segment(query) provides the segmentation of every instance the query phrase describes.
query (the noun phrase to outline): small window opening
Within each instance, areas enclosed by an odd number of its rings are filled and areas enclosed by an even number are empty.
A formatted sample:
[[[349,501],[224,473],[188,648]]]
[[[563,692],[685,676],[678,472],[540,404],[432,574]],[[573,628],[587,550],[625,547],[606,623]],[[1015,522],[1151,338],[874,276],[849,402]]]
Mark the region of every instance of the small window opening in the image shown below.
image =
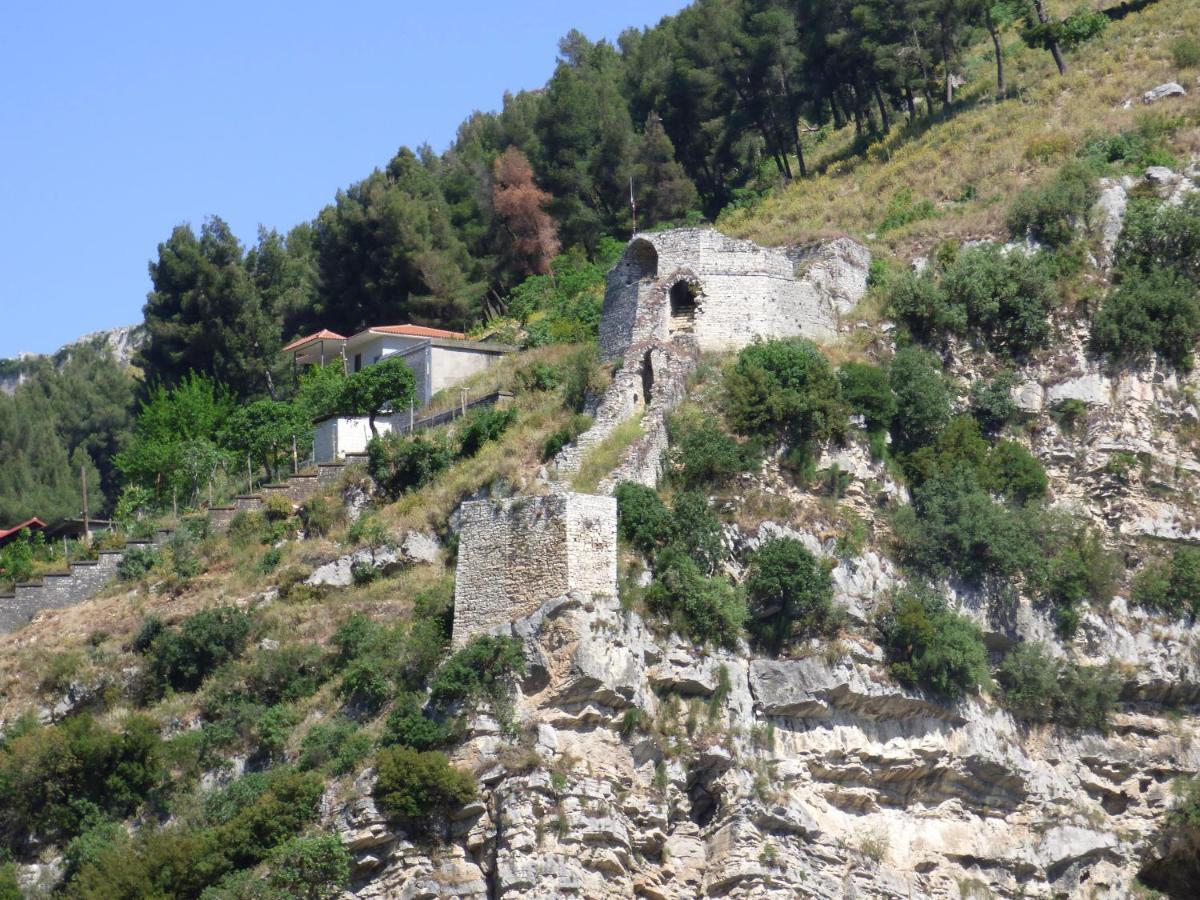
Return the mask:
[[[642,393],[647,406],[651,401],[654,378],[651,351],[648,350],[643,358],[641,375],[642,379]]]

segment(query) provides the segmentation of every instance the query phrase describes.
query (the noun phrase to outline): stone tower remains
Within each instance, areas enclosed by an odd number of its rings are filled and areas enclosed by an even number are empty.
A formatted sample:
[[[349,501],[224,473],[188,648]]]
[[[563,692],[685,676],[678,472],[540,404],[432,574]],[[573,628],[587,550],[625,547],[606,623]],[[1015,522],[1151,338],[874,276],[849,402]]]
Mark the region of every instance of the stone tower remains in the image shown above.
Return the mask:
[[[608,360],[623,359],[631,348],[651,342],[667,342],[679,335],[692,335],[700,352],[738,350],[757,338],[770,339],[802,336],[824,343],[837,335],[838,314],[849,311],[865,291],[870,255],[866,247],[844,238],[810,248],[775,249],[728,237],[713,229],[681,229],[636,235],[608,276],[599,340],[602,356]]]
[[[486,633],[535,612],[543,603],[572,591],[588,594],[617,595],[617,511],[614,497],[559,492],[548,495],[493,501],[473,501],[462,504],[455,595],[453,643],[457,648],[474,635]]]

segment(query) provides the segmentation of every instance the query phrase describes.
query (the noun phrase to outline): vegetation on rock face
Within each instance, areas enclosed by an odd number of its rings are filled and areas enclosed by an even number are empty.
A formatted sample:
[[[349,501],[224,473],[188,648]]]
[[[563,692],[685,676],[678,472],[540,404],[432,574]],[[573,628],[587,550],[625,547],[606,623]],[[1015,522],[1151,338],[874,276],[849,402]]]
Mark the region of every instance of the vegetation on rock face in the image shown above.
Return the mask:
[[[749,567],[745,587],[751,610],[750,631],[767,649],[776,653],[792,641],[826,633],[837,628],[838,618],[833,602],[833,584],[828,567],[816,558],[799,542],[790,538],[765,541],[749,558]]]
[[[948,608],[944,600],[923,589],[913,589],[894,598],[891,608],[880,623],[892,673],[903,682],[924,687],[949,699],[956,699],[989,684],[986,648],[979,627],[966,617]]]
[[[1018,251],[1008,252],[993,243],[956,251],[952,259],[929,264],[921,274],[906,273],[894,279],[889,288],[889,302],[892,312],[923,340],[939,339],[948,334],[971,336],[999,354],[1020,357],[1043,345],[1049,337],[1048,315],[1053,299],[1051,276],[1041,260]]]
[[[389,814],[413,827],[430,827],[438,818],[446,816],[474,799],[476,791],[474,780],[469,774],[450,765],[446,755],[435,751],[421,752],[402,746],[384,748],[376,758],[377,778],[374,789],[374,797]]]
[[[1003,704],[1018,717],[1031,721],[1050,722],[1070,727],[1106,731],[1119,694],[1120,682],[1112,669],[1080,666],[1065,660],[1056,660],[1050,657],[1044,648],[1036,644],[1020,643],[1007,654],[997,673]]]
[[[842,397],[840,384],[826,358],[814,344],[807,340],[796,339],[787,341],[771,341],[753,344],[742,350],[723,381],[727,395],[726,408],[731,424],[741,433],[760,436],[801,448],[842,435],[847,427],[848,406]]]
[[[1155,353],[1184,372],[1193,368],[1196,341],[1200,336],[1200,197],[1191,194],[1177,206],[1140,198],[1131,199],[1117,247],[1117,285],[1104,301],[1092,324],[1093,346],[1119,360],[1135,360]]]
[[[1140,606],[1163,611],[1174,616],[1200,615],[1200,549],[1184,546],[1175,549],[1168,560],[1152,561],[1136,574],[1133,582],[1132,600]]]

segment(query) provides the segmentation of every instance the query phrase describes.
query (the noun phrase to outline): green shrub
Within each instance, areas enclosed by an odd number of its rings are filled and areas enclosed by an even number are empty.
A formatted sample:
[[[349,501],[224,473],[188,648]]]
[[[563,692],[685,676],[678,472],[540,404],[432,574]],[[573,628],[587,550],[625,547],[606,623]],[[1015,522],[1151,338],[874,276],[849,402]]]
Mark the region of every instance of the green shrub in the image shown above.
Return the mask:
[[[91,825],[99,815],[123,818],[132,814],[165,779],[161,743],[154,722],[140,716],[130,717],[118,732],[104,729],[88,714],[78,714],[55,726],[25,725],[14,729],[0,748],[0,845],[14,853],[22,851],[30,838],[53,842],[69,839]]]
[[[963,469],[948,473],[938,473],[914,490],[912,505],[899,508],[894,516],[893,527],[902,559],[927,573],[940,577],[955,574],[973,583],[981,583],[990,578],[1008,578],[1036,569],[1040,559],[1035,537],[1019,512],[996,502],[981,488],[973,475]]]
[[[1082,667],[1067,661],[1051,659],[1043,646],[1022,642],[1007,653],[997,675],[1003,705],[1016,716],[1030,721],[1051,722],[1070,727],[1107,731],[1110,716],[1118,698],[1120,687],[1119,680],[1110,668]]]
[[[411,826],[427,828],[437,821],[474,799],[476,794],[474,779],[468,773],[451,766],[445,754],[433,751],[421,752],[402,746],[386,747],[378,753],[376,765],[378,775],[374,789],[374,798],[389,815]]]
[[[1087,142],[1082,149],[1082,154],[1101,163],[1120,163],[1129,169],[1140,173],[1150,166],[1161,165],[1174,168],[1179,164],[1167,147],[1164,139],[1169,128],[1160,126],[1161,116],[1144,116],[1137,128],[1114,135],[1107,135],[1095,138]]]
[[[567,408],[577,413],[582,413],[590,397],[597,396],[603,387],[597,347],[593,344],[589,344],[572,355],[563,365],[562,387],[564,402]]]
[[[724,485],[738,474],[754,470],[760,462],[759,448],[752,444],[741,444],[723,430],[710,418],[695,410],[672,415],[667,423],[670,448],[667,454],[671,481],[687,489]]]
[[[888,300],[892,314],[905,323],[913,334],[923,340],[939,339],[948,333],[973,336],[998,353],[1019,357],[1044,344],[1049,336],[1048,312],[1053,300],[1053,282],[1047,267],[1039,258],[1031,258],[1022,253],[1008,253],[995,244],[984,244],[956,252],[945,264],[928,266],[922,274],[908,273],[893,281]]]
[[[672,534],[672,521],[671,514],[654,489],[638,484],[624,482],[619,484],[615,492],[618,508],[618,523],[620,536],[645,555],[652,556],[659,549],[667,544]]]
[[[292,838],[275,849],[269,858],[270,872],[268,879],[269,886],[281,892],[282,896],[299,900],[331,900],[341,896],[350,879],[350,854],[337,835],[322,834],[313,836]]]
[[[1169,43],[1168,48],[1175,66],[1180,69],[1186,69],[1200,67],[1200,40],[1191,35],[1182,35],[1175,38]]]
[[[0,900],[23,900],[25,895],[18,880],[15,863],[10,862],[0,863]]]
[[[205,676],[240,653],[249,635],[251,623],[247,614],[233,607],[220,607],[199,612],[183,620],[177,630],[145,625],[138,641],[145,635],[147,627],[159,629],[144,651],[147,658],[147,669],[152,687],[160,691],[167,687],[180,691],[194,691]]]
[[[1039,460],[1022,445],[1013,441],[1001,440],[991,449],[987,463],[986,485],[993,491],[1018,504],[1023,504],[1044,497],[1048,488],[1048,478]]]
[[[546,440],[543,446],[541,460],[547,462],[554,458],[563,448],[574,441],[592,425],[592,417],[577,412],[566,425],[552,433]]]
[[[383,492],[391,499],[395,499],[405,492],[418,489],[429,482],[451,464],[453,454],[442,436],[427,437],[419,435],[411,438],[394,432],[372,439],[368,444],[368,470],[371,477]]]
[[[934,217],[936,213],[936,208],[930,199],[914,200],[910,188],[901,188],[890,200],[884,216],[875,230],[880,235],[915,222]]]
[[[502,409],[491,407],[474,411],[464,420],[459,430],[459,455],[464,458],[473,457],[487,443],[498,440],[517,419],[517,409],[513,407]]]
[[[314,496],[305,501],[300,508],[299,515],[306,534],[310,536],[327,536],[343,517],[344,513],[341,507],[330,503],[326,497]]]
[[[1045,185],[1027,190],[1018,196],[1009,210],[1008,227],[1018,240],[1028,234],[1036,240],[1053,248],[1064,248],[1074,240],[1076,222],[1083,222],[1099,197],[1098,181],[1092,169],[1083,163],[1073,162],[1067,164]]]
[[[1119,359],[1131,360],[1155,353],[1185,373],[1194,366],[1195,343],[1200,334],[1200,299],[1195,282],[1167,268],[1123,280],[1105,299],[1092,324],[1091,338],[1095,349]]]
[[[1084,4],[1073,11],[1058,26],[1056,36],[1063,49],[1073,49],[1103,33],[1111,22],[1104,12],[1091,9]]]
[[[240,669],[239,674],[244,681],[246,692],[265,705],[294,702],[313,695],[327,678],[329,673],[325,657],[320,648],[312,644],[291,643],[273,649],[263,649],[256,652]]]
[[[387,661],[373,655],[368,655],[354,660],[346,667],[338,688],[339,695],[349,703],[371,713],[377,712],[391,699],[395,690],[393,671]]]
[[[1094,529],[1067,519],[1061,526],[1054,523],[1040,535],[1040,542],[1049,554],[1043,591],[1044,596],[1058,606],[1071,607],[1084,600],[1089,600],[1099,606],[1106,606],[1112,599],[1118,578],[1120,565],[1116,556],[1104,547],[1101,535]]]
[[[729,646],[735,645],[747,617],[746,603],[742,595],[725,577],[707,577],[693,558],[680,552],[669,550],[660,555],[654,581],[646,591],[645,602],[651,612],[666,618],[681,632],[698,643],[713,643]]]
[[[321,770],[333,775],[346,775],[371,753],[372,745],[371,737],[350,721],[336,718],[333,722],[320,723],[313,726],[301,741],[298,765],[301,770]]]
[[[1018,415],[1018,408],[1012,396],[1012,391],[1016,383],[1016,373],[1006,369],[990,379],[976,381],[971,385],[969,407],[971,415],[975,418],[984,434],[995,435],[1002,431]]]
[[[142,578],[159,564],[161,559],[157,551],[151,548],[134,546],[126,548],[117,567],[117,577],[123,581],[134,581]]]
[[[1082,400],[1071,398],[1062,400],[1052,406],[1049,410],[1049,415],[1066,435],[1074,435],[1078,425],[1087,415],[1088,407]]]
[[[385,745],[399,744],[420,751],[432,750],[444,745],[454,738],[457,729],[451,724],[435,720],[424,713],[420,697],[415,694],[406,694],[399,697],[395,707],[388,718],[382,740]]]
[[[684,491],[675,496],[672,508],[672,530],[670,546],[673,550],[687,554],[707,573],[714,572],[726,555],[722,539],[722,524],[712,510],[705,495],[696,491]]]
[[[120,842],[125,833],[120,823],[101,817],[89,817],[81,831],[67,845],[63,854],[63,883],[69,883],[74,879],[83,867],[98,860]],[[0,900],[6,896],[0,889]],[[17,893],[17,900],[21,899],[21,894]]]
[[[437,672],[430,686],[430,695],[432,703],[443,705],[461,701],[473,701],[486,698],[494,703],[506,699],[511,691],[511,678],[525,675],[525,660],[521,642],[517,638],[482,635],[473,638],[447,660]]]
[[[951,395],[949,386],[934,356],[920,349],[909,347],[897,351],[890,368],[889,380],[897,401],[897,412],[892,425],[893,438],[899,450],[911,450],[932,441],[951,418]]]
[[[276,705],[265,710],[256,720],[255,727],[257,742],[257,754],[271,760],[281,760],[292,731],[300,720],[298,713],[287,705]]]
[[[294,513],[293,505],[287,497],[277,493],[272,493],[265,497],[263,511],[268,521],[284,521],[290,518]]]
[[[724,378],[727,410],[730,422],[739,433],[785,441],[798,447],[844,435],[847,426],[848,408],[841,395],[841,387],[826,358],[814,344],[807,340],[796,339],[752,344],[741,351]]]
[[[142,897],[196,897],[239,869],[249,869],[267,859],[273,849],[300,832],[317,814],[323,787],[318,779],[283,769],[268,777],[244,776],[255,783],[254,790],[240,792],[236,801],[225,803],[221,815],[193,828],[177,825],[159,829],[145,828],[133,838],[124,838],[83,867],[71,888],[71,895],[85,900],[135,900]],[[232,794],[233,784],[217,795]]]
[[[868,431],[887,430],[890,426],[897,409],[896,399],[888,379],[888,374],[883,368],[865,363],[846,362],[837,369],[842,395],[851,412],[862,416]]]
[[[748,559],[749,567],[745,583],[747,598],[750,604],[751,630],[759,642],[775,653],[796,639],[802,639],[836,629],[838,620],[833,602],[833,584],[829,567],[818,560],[798,541],[790,538],[765,541]]]
[[[1133,582],[1132,600],[1140,606],[1165,612],[1173,616],[1200,615],[1200,549],[1181,545],[1175,549],[1169,561],[1151,563],[1136,575]]]
[[[988,684],[987,654],[981,630],[968,618],[948,608],[945,601],[924,590],[909,590],[894,599],[891,609],[880,623],[893,675],[903,682],[924,687],[948,699],[956,699]]]

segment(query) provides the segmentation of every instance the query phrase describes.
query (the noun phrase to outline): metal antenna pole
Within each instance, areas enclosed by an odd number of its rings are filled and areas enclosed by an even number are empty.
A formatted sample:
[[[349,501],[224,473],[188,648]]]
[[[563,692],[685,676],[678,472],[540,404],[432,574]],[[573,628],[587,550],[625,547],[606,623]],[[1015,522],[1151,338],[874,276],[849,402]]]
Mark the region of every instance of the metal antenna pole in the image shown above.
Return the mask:
[[[632,215],[633,229],[634,234],[638,233],[637,218],[637,210],[634,192],[634,180],[632,174],[629,181],[630,191],[630,202]]]

